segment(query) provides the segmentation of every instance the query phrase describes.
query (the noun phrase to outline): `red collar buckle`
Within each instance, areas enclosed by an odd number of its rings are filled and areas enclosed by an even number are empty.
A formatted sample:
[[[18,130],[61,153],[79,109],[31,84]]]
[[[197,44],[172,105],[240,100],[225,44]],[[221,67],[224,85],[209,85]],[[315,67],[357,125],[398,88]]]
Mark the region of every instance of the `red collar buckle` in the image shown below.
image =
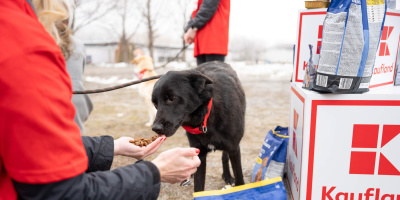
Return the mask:
[[[198,127],[192,128],[194,127],[188,126],[182,126],[186,131],[192,134],[196,134],[207,133],[208,129],[207,128],[207,121],[210,114],[210,113],[212,106],[212,101],[213,99],[211,98],[208,104],[207,109],[208,107],[208,112],[206,114],[202,124]]]

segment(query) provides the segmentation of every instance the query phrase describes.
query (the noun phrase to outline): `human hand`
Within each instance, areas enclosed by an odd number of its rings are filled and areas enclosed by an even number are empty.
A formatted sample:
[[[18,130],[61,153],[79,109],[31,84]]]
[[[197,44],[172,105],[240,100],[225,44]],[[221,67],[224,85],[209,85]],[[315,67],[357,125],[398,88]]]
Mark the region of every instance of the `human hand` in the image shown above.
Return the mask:
[[[176,183],[181,182],[188,179],[193,174],[197,171],[197,167],[199,167],[201,163],[198,157],[199,149],[193,148],[175,148],[161,153],[157,158],[152,161],[159,169],[161,178],[161,182],[165,182],[173,184]]]
[[[184,41],[189,44],[192,44],[194,41],[195,35],[196,37],[197,30],[195,30],[191,28],[189,28],[187,32],[184,35]]]
[[[127,156],[135,158],[139,160],[144,158],[152,154],[157,151],[157,150],[161,145],[166,138],[164,135],[158,138],[154,141],[148,145],[144,147],[140,147],[133,144],[128,141],[135,139],[134,138],[128,137],[123,137],[119,138],[116,140],[114,140],[114,155],[120,155]]]

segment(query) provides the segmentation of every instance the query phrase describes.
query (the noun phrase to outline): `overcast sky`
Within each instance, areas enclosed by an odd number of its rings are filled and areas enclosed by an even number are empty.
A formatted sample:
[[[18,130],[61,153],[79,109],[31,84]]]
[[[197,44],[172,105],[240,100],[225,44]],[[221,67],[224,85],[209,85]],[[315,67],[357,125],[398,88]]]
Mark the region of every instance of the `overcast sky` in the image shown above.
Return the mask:
[[[295,43],[296,32],[298,16],[298,11],[305,8],[305,0],[231,0],[230,25],[230,38],[248,38],[257,40],[267,47],[284,44],[291,45]],[[158,40],[162,40],[162,37],[173,38],[173,43],[179,44],[179,41],[182,29],[180,20],[182,15],[178,5],[173,1],[161,0],[162,9],[169,11],[167,16],[161,16],[165,19],[160,20],[162,25],[158,31]],[[103,30],[103,34],[99,34],[99,22],[90,25],[82,32],[78,32],[78,37],[84,40],[112,40],[116,41],[115,34],[113,35],[110,30]],[[146,35],[145,25],[141,25],[137,35]],[[135,23],[138,17],[133,16],[130,23],[133,24],[126,28],[136,27]],[[194,7],[196,0],[185,0],[190,3],[189,7]],[[108,16],[106,20],[112,20],[112,23],[115,24],[113,16]],[[398,9],[400,6],[400,0],[396,0]],[[172,20],[169,18],[177,18],[178,20]],[[187,16],[191,12],[189,8]]]
[[[296,36],[295,30],[297,25],[297,20],[298,10],[304,9],[304,1],[300,0],[278,0],[274,1],[270,0],[231,0],[230,37],[250,37],[259,39],[268,46],[285,43],[286,44],[293,44]]]

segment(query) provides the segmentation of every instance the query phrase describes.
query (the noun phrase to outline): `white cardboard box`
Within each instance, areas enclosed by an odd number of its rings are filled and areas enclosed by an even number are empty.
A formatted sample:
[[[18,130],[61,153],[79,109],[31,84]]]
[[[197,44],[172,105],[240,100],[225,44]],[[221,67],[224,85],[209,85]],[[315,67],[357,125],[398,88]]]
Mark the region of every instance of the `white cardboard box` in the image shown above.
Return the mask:
[[[326,9],[309,9],[307,10],[300,10],[299,12],[297,32],[295,52],[293,76],[292,82],[302,82],[304,77],[305,67],[307,66],[310,57],[309,44],[313,45],[313,62],[318,68],[319,54],[316,47],[321,45],[323,23],[326,15]],[[373,75],[370,84],[370,88],[375,88],[389,85],[393,85],[395,69],[397,58],[397,52],[399,51],[400,37],[400,11],[388,9],[387,11],[384,28],[381,38],[380,44],[377,51]]]
[[[400,200],[400,87],[388,87],[362,94],[321,94],[301,88],[301,84],[291,83],[291,106],[289,132],[290,139],[288,146],[288,178],[290,194],[294,200]]]

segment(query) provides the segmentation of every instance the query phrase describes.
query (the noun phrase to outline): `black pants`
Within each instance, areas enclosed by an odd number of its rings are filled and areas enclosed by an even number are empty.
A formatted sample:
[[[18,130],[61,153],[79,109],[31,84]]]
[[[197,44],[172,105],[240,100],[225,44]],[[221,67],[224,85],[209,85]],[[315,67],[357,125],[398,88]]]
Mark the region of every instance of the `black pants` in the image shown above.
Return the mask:
[[[219,61],[224,62],[225,58],[225,55],[215,54],[201,54],[203,55],[199,55],[195,58],[197,58],[197,65],[204,64],[202,63],[213,61]]]

